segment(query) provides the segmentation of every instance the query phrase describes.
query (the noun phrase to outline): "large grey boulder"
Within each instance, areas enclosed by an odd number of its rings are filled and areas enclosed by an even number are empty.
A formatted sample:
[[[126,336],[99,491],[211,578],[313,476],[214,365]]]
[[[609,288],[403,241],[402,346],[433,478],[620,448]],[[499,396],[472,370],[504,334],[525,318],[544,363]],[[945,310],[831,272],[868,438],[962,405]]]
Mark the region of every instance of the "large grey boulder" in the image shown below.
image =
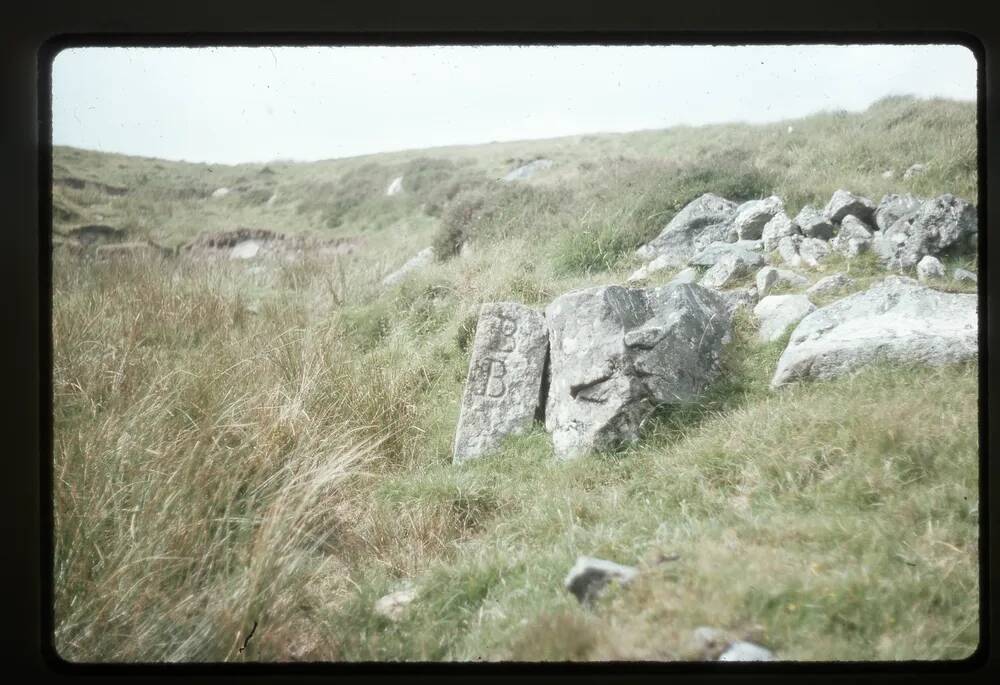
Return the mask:
[[[555,299],[546,309],[550,346],[550,381],[545,416],[546,429],[551,433],[556,456],[571,459],[590,451],[637,440],[641,424],[658,405],[696,401],[719,373],[722,344],[729,334],[730,317],[721,295],[693,283],[642,289],[602,286],[572,291]]]
[[[788,236],[799,234],[802,232],[796,222],[792,221],[784,211],[780,211],[771,218],[763,228],[762,237],[763,248],[765,252],[770,252],[776,249],[781,238]]]
[[[788,294],[786,295],[772,295],[764,297],[758,302],[753,311],[760,324],[758,335],[758,339],[763,342],[770,342],[781,337],[788,327],[797,323],[816,308],[809,300],[807,296],[799,294]]]
[[[836,223],[841,222],[846,215],[851,214],[857,217],[863,222],[870,225],[874,224],[874,213],[876,206],[870,199],[856,195],[840,188],[833,195],[823,211],[826,217]]]
[[[939,256],[948,252],[960,253],[975,250],[978,232],[976,207],[950,194],[946,194],[923,203],[919,211],[902,217],[875,238],[873,249],[888,268],[901,269],[912,268],[925,255]]]
[[[872,234],[865,225],[853,215],[847,215],[842,220],[839,232],[829,243],[830,248],[835,252],[847,257],[854,257],[870,250],[873,238]]]
[[[877,229],[884,231],[901,218],[918,212],[925,200],[910,194],[886,194],[880,201],[875,211],[874,217]]]
[[[392,285],[400,281],[413,271],[418,270],[429,265],[433,262],[435,254],[433,247],[427,247],[420,251],[413,257],[405,262],[400,268],[386,276],[382,281],[382,284],[387,286]]]
[[[564,580],[564,587],[577,598],[581,603],[588,604],[595,600],[610,582],[617,582],[623,584],[627,584],[636,578],[639,572],[637,568],[602,559],[580,555]]]
[[[764,259],[760,252],[762,248],[762,240],[740,240],[735,242],[724,242],[718,241],[711,243],[700,250],[687,262],[692,266],[711,267],[718,263],[722,258],[728,255],[738,255],[746,262],[751,264],[764,263]]]
[[[773,661],[775,657],[771,651],[763,647],[749,642],[741,641],[736,641],[729,646],[719,657],[718,661]]]
[[[699,283],[706,288],[721,289],[727,287],[735,281],[747,275],[766,262],[760,254],[754,253],[729,253],[721,258],[709,269],[705,272]]]
[[[784,210],[783,200],[776,196],[771,196],[764,199],[748,201],[738,207],[733,221],[733,225],[740,240],[756,240],[761,238],[765,226],[770,221],[780,212]]]
[[[820,239],[827,240],[833,236],[834,231],[834,227],[830,220],[819,210],[811,205],[806,205],[800,211],[795,218],[794,223],[799,226],[803,235]]]
[[[708,192],[687,205],[673,218],[656,238],[637,249],[636,254],[644,260],[651,260],[660,256],[667,260],[671,266],[684,266],[693,254],[712,242],[725,241],[737,207],[735,203]]]
[[[540,415],[545,400],[542,395],[544,370],[548,346],[548,330],[542,313],[515,303],[505,302],[482,304],[475,336],[471,360],[456,433],[453,458],[455,463],[482,456],[494,449],[507,437],[525,432]]]
[[[869,289],[841,299],[806,316],[793,331],[788,345],[779,360],[771,385],[775,387],[798,379],[827,379],[842,375],[879,361],[914,363],[936,366],[973,359],[977,354],[977,314],[976,295],[943,293],[921,285],[913,279],[891,276]]]

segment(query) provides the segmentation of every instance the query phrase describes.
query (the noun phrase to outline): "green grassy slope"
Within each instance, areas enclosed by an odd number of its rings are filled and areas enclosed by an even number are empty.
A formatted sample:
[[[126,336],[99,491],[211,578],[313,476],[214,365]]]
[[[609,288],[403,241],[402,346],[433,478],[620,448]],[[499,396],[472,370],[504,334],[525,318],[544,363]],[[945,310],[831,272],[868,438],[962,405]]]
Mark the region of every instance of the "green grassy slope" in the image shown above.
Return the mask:
[[[244,226],[364,240],[356,254],[248,269],[246,263],[180,260],[88,261],[57,251],[53,271],[55,420],[56,646],[73,660],[699,659],[689,637],[696,626],[709,625],[762,642],[789,660],[962,658],[975,650],[978,636],[977,368],[875,368],[838,381],[771,390],[767,385],[785,341],[757,345],[748,318],[739,321],[723,377],[702,404],[658,419],[637,446],[568,463],[556,462],[542,428],[510,441],[492,458],[454,468],[449,460],[479,303],[507,299],[540,306],[575,286],[622,282],[636,264],[631,253],[695,196],[710,190],[738,201],[778,193],[793,214],[804,203],[822,205],[839,186],[876,199],[888,191],[976,198],[975,111],[971,104],[891,98],[860,114],[827,113],[767,126],[727,125],[394,153],[316,163],[226,166],[186,164],[56,148],[53,174],[130,189],[118,197],[95,186],[55,188],[56,229],[103,222],[164,244],[179,245],[200,233]],[[584,609],[561,586],[578,553],[610,558],[645,570],[639,581]],[[413,582],[421,595],[400,623],[374,614],[374,601],[403,582]],[[434,243],[442,260],[388,289],[379,280],[418,249]],[[870,260],[831,261],[809,278],[847,270],[861,289],[882,276]],[[537,157],[556,164],[527,183],[496,183],[512,166]],[[386,198],[385,187],[402,173],[406,193]],[[919,161],[930,170],[905,182],[901,172]],[[239,189],[224,198],[209,197],[218,186]]]

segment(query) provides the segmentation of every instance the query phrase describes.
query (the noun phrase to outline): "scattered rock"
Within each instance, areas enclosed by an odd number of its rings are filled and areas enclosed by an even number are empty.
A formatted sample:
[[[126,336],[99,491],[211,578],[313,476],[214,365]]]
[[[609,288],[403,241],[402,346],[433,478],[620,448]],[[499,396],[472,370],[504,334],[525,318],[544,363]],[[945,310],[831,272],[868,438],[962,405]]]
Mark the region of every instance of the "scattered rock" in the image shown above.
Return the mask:
[[[434,259],[434,252],[433,247],[427,247],[420,251],[413,257],[403,264],[400,268],[386,276],[382,281],[382,285],[392,285],[403,279],[406,275],[413,271],[430,265]]]
[[[890,276],[868,290],[848,296],[809,314],[796,327],[780,359],[771,383],[773,388],[798,379],[826,379],[845,374],[880,360],[937,366],[976,358],[978,351],[977,305],[975,294],[952,294],[935,291],[908,278]]]
[[[221,187],[212,192],[211,195],[212,198],[221,198],[227,196],[231,192],[229,188]]]
[[[781,337],[788,327],[797,323],[816,308],[809,300],[807,296],[799,294],[790,294],[786,295],[774,295],[763,297],[754,308],[754,314],[760,322],[758,337],[762,342],[770,342]]]
[[[722,661],[771,661],[775,658],[773,653],[769,650],[753,643],[742,641],[737,641],[730,645],[717,660]]]
[[[780,239],[787,236],[796,235],[801,233],[800,227],[797,223],[792,221],[784,211],[780,211],[763,227],[762,238],[763,248],[765,252],[770,252],[777,248]]]
[[[230,259],[249,259],[257,256],[261,249],[262,244],[255,240],[247,240],[239,243],[230,249]]]
[[[393,196],[398,194],[402,192],[403,188],[402,184],[403,176],[399,176],[392,180],[386,191],[386,196]]]
[[[904,172],[903,177],[904,180],[908,180],[926,172],[927,168],[927,165],[921,163],[917,163],[912,165]]]
[[[717,293],[692,283],[644,289],[602,286],[572,291],[555,299],[546,309],[550,346],[550,383],[545,415],[545,426],[552,436],[555,453],[561,458],[573,458],[590,451],[637,440],[641,424],[658,405],[694,402],[719,374],[722,343],[729,334],[730,319],[723,299]]]
[[[841,189],[835,192],[824,210],[825,216],[832,221],[839,223],[847,214],[852,214],[866,224],[874,224],[874,212],[876,208],[873,202],[867,198],[855,195],[845,190]]]
[[[720,258],[702,277],[699,282],[705,288],[723,289],[734,281],[747,275],[754,269],[765,263],[763,257],[756,253],[729,253]]]
[[[793,222],[800,227],[801,232],[804,236],[828,240],[833,236],[834,230],[834,226],[826,216],[819,210],[811,205],[806,205],[800,211]]]
[[[724,242],[716,241],[706,246],[696,253],[687,263],[692,266],[713,267],[726,255],[739,255],[746,263],[754,265],[763,264],[765,260],[760,253],[762,246],[762,240],[741,240],[736,242]]]
[[[409,606],[417,597],[417,592],[415,588],[409,587],[384,596],[377,600],[374,606],[375,613],[395,622],[400,620]]]
[[[909,194],[902,195],[894,194],[887,194],[881,199],[875,211],[875,224],[878,230],[886,230],[902,217],[917,213],[925,200],[921,199]]]
[[[884,171],[883,171],[881,175],[882,179],[890,179],[894,178],[896,172],[892,169],[888,169]]]
[[[823,278],[818,281],[812,286],[806,290],[806,296],[812,296],[823,295],[839,291],[853,284],[855,280],[839,272]]]
[[[482,305],[479,316],[455,440],[453,458],[455,463],[482,456],[493,450],[506,438],[526,431],[541,414],[544,403],[544,376],[548,345],[548,333],[545,319],[542,313],[515,303],[503,302]]]
[[[880,235],[876,236],[873,248],[887,268],[899,269],[912,268],[925,255],[939,256],[947,252],[964,252],[976,249],[978,233],[976,207],[950,194],[946,194],[923,203],[918,212],[901,217]]]
[[[854,257],[868,251],[871,246],[873,236],[866,226],[855,216],[849,214],[843,218],[838,234],[831,240],[829,244],[833,251],[847,257]]]
[[[783,200],[776,196],[771,196],[765,199],[751,201],[744,203],[738,207],[733,221],[739,240],[756,240],[761,238],[765,225],[776,215],[784,210]]]
[[[553,164],[552,160],[546,159],[537,159],[509,172],[501,180],[506,182],[530,178],[540,171],[550,168]]]
[[[580,556],[569,572],[564,582],[566,589],[576,597],[582,603],[587,604],[596,599],[608,583],[613,581],[626,584],[632,581],[639,573],[638,568],[622,565],[614,562],[592,557]]]
[[[960,268],[956,268],[953,273],[953,279],[957,282],[966,282],[977,283],[977,275],[970,271]]]
[[[943,264],[935,257],[926,254],[918,263],[916,268],[919,281],[923,282],[934,279],[941,279],[945,277],[945,270]]]
[[[687,205],[673,218],[656,238],[637,249],[636,254],[644,260],[650,260],[662,256],[672,266],[684,266],[690,257],[702,248],[713,242],[726,241],[728,230],[736,213],[737,204],[713,194],[709,193],[701,196]]]
[[[702,626],[695,629],[692,636],[694,642],[701,651],[706,652],[718,651],[720,654],[729,641],[725,632],[715,628]]]
[[[790,270],[778,269],[769,266],[765,266],[757,272],[755,279],[758,293],[760,297],[766,296],[771,289],[778,286],[793,287],[805,287],[809,282],[807,278]]]

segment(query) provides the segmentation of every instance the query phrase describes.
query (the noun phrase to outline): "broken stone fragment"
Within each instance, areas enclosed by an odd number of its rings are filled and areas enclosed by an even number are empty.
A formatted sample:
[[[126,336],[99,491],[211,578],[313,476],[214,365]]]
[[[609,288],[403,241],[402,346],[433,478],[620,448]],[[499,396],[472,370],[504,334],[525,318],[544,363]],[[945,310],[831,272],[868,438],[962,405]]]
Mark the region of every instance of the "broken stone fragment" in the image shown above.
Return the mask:
[[[506,437],[526,432],[539,415],[544,405],[543,388],[545,365],[548,346],[548,333],[543,313],[516,303],[506,302],[483,304],[480,311],[454,445],[454,463],[481,456],[495,449]]]

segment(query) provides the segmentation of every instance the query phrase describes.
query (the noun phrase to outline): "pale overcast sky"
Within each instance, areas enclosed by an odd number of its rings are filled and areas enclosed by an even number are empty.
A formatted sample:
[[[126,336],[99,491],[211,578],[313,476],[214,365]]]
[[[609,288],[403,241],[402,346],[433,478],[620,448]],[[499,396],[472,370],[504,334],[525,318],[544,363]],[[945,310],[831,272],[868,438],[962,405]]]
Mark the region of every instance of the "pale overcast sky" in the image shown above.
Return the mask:
[[[971,100],[976,98],[976,63],[972,52],[961,46],[529,46],[189,48],[81,48],[62,51],[53,62],[53,143],[165,159],[220,163],[261,162],[277,159],[316,160],[394,150],[551,137],[584,133],[623,131],[737,121],[760,123],[791,118],[831,109],[861,110],[889,93]]]

